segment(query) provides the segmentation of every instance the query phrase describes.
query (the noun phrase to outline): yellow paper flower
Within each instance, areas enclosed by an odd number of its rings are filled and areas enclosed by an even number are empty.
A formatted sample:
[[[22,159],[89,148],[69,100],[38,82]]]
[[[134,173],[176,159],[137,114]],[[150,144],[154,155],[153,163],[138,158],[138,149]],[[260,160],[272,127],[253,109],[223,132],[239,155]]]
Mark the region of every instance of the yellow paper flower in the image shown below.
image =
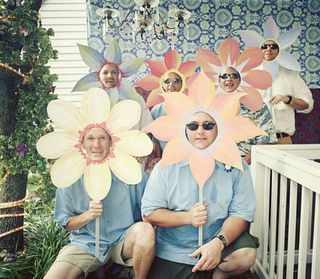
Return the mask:
[[[203,187],[208,178],[211,176],[215,166],[215,159],[227,165],[243,170],[241,156],[238,148],[236,142],[259,135],[266,135],[262,129],[258,128],[248,119],[237,115],[239,107],[239,99],[245,95],[245,93],[231,94],[221,94],[216,97],[215,90],[215,86],[203,72],[200,72],[190,85],[188,95],[177,93],[167,93],[163,94],[164,100],[164,108],[166,112],[166,116],[162,116],[151,123],[142,130],[150,132],[157,138],[164,141],[168,141],[164,149],[162,159],[159,164],[162,167],[182,161],[187,160],[192,174],[200,187]],[[211,145],[205,149],[201,150],[193,146],[187,139],[185,135],[186,124],[196,112],[204,112],[210,115],[217,122],[218,133],[217,137]]]
[[[50,173],[53,184],[58,187],[67,187],[71,185],[84,175],[84,180],[85,188],[89,196],[94,200],[101,200],[108,194],[111,184],[111,172],[122,181],[128,184],[136,184],[140,182],[142,178],[141,168],[139,164],[133,156],[145,156],[151,153],[153,146],[151,141],[147,135],[137,130],[129,130],[140,120],[141,108],[139,104],[132,100],[125,100],[118,103],[110,110],[110,100],[107,94],[101,88],[92,88],[83,95],[81,108],[77,108],[71,103],[67,101],[58,99],[50,102],[47,109],[49,117],[58,128],[53,132],[41,137],[37,143],[37,150],[44,157],[50,159],[57,159],[51,168]],[[112,143],[109,155],[101,161],[94,161],[87,157],[82,148],[83,142],[83,137],[92,127],[99,127],[105,129],[111,137]]]

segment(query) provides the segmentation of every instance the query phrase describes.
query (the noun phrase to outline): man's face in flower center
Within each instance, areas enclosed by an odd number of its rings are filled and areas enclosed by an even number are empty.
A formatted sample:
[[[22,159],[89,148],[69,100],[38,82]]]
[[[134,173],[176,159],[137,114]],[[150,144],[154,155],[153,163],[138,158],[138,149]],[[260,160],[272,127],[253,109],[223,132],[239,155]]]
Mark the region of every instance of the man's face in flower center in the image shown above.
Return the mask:
[[[101,82],[105,88],[111,88],[117,86],[117,85],[119,81],[119,70],[117,66],[113,64],[105,64],[101,69],[99,73],[99,77]]]
[[[231,67],[227,67],[219,76],[219,84],[222,89],[226,92],[230,93],[236,90],[238,87],[240,83],[240,76],[238,72],[238,71]]]
[[[109,154],[112,142],[110,136],[106,130],[100,127],[95,127],[91,129],[85,134],[85,135],[83,139],[83,147],[86,152],[87,156],[92,160],[97,161],[105,159],[108,155]]]

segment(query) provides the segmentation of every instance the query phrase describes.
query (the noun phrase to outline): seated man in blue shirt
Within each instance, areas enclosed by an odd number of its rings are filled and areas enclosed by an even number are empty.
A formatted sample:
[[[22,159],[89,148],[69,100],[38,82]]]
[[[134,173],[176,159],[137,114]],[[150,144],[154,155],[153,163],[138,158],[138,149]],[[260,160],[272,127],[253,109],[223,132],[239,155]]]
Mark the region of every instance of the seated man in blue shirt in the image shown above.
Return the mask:
[[[198,203],[199,188],[191,172],[187,161],[182,161],[162,168],[157,163],[150,177],[142,201],[142,213],[144,219],[157,227],[156,248],[156,255],[148,277],[153,279],[208,278],[224,278],[242,273],[250,268],[255,260],[258,240],[248,233],[249,222],[252,222],[254,216],[256,203],[252,180],[247,164],[243,161],[244,172],[234,168],[229,168],[217,160],[214,171],[207,181],[204,188],[204,204]],[[205,149],[213,143],[217,136],[218,129],[214,119],[208,114],[204,112],[197,112],[192,117],[185,129],[186,137],[193,146],[200,150]],[[199,226],[203,226],[203,245],[198,247],[198,230]]]
[[[101,202],[91,201],[85,190],[83,177],[68,188],[57,188],[56,197],[55,218],[58,223],[70,231],[70,244],[63,248],[44,278],[85,278],[89,272],[96,270],[99,266],[106,263],[110,260],[119,264],[127,266],[133,266],[136,278],[146,278],[154,256],[154,248],[155,236],[153,227],[149,224],[141,221],[140,205],[146,182],[146,175],[138,185],[129,186],[119,180],[116,176],[112,175],[112,184],[108,194]],[[83,147],[88,157],[93,160],[102,160],[109,154],[111,143],[110,137],[106,130],[96,126],[87,132],[83,140]],[[100,217],[100,233],[99,258],[95,258],[95,221],[96,217]]]

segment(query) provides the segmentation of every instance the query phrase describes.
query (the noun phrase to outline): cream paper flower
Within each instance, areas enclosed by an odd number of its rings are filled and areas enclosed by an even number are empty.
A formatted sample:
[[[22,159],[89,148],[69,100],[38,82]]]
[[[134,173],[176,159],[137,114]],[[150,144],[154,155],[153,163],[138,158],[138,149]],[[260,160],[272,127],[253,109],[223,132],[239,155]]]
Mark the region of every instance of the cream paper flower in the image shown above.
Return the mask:
[[[111,172],[126,184],[136,184],[140,182],[142,178],[141,168],[140,165],[133,156],[145,156],[151,153],[153,146],[149,137],[138,130],[129,130],[140,120],[141,109],[140,105],[136,102],[132,100],[125,100],[118,103],[110,110],[110,99],[103,89],[97,88],[92,88],[83,95],[81,108],[75,107],[72,103],[60,99],[51,101],[48,105],[47,109],[49,117],[58,128],[53,132],[47,134],[40,138],[37,143],[37,150],[44,157],[50,159],[57,159],[51,168],[50,173],[53,184],[58,187],[67,187],[71,185],[75,182],[83,175],[86,192],[94,200],[101,200],[108,194],[111,184]],[[105,129],[111,137],[112,143],[108,156],[100,161],[94,161],[87,157],[82,147],[83,143],[83,137],[87,131],[95,127],[99,127]]]

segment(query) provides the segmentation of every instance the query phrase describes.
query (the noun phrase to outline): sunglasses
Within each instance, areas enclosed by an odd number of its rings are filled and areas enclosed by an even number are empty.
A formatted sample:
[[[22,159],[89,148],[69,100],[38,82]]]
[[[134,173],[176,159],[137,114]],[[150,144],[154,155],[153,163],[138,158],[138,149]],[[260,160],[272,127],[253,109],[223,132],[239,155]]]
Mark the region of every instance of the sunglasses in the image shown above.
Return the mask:
[[[233,73],[229,74],[225,73],[220,75],[219,74],[219,78],[224,79],[228,79],[230,77],[232,79],[236,79],[240,78],[240,75],[237,73]]]
[[[175,79],[165,79],[163,82],[166,84],[171,84],[169,83],[177,84],[181,83],[181,79],[177,78],[173,78]]]
[[[267,49],[268,48],[274,50],[279,48],[280,47],[276,44],[263,44],[261,47],[261,49]]]
[[[192,123],[186,124],[186,126],[189,130],[194,131],[198,130],[199,127],[202,126],[204,130],[212,130],[216,125],[216,123],[208,122],[201,124],[193,122]]]

